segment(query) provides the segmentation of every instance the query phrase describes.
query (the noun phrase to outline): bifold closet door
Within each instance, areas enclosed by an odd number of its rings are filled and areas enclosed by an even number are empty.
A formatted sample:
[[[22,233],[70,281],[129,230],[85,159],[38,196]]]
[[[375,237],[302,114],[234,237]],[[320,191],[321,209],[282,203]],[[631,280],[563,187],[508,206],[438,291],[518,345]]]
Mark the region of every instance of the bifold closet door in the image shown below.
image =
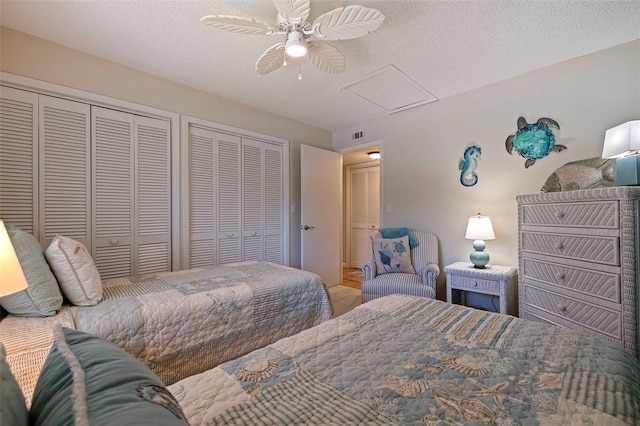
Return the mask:
[[[2,86],[0,90],[0,217],[6,222],[33,234],[45,249],[56,234],[61,234],[77,240],[90,247],[90,143],[90,106],[86,104],[38,94]]]
[[[192,126],[189,132],[189,268],[242,261],[241,242],[241,162],[241,137]]]
[[[216,216],[217,220],[217,244],[218,264],[237,262],[244,260],[242,249],[242,222],[243,210],[241,194],[241,175],[242,171],[241,156],[241,140],[240,136],[216,133],[216,153],[215,168],[217,212]]]
[[[164,121],[92,106],[93,176],[93,255],[102,278],[129,276],[170,270],[170,197],[169,124]]]
[[[7,224],[13,224],[39,238],[38,219],[38,170],[37,164],[38,158],[38,95],[34,93],[0,86],[0,218]]]
[[[82,242],[87,248],[91,248],[91,202],[90,181],[91,177],[90,138],[90,105],[48,96],[39,95],[39,204],[40,244],[46,248],[57,233]]]
[[[189,268],[249,260],[266,260],[279,263],[284,263],[283,218],[284,187],[283,176],[283,153],[281,145],[271,144],[198,127],[190,126],[189,134]]]
[[[243,260],[265,260],[277,263],[283,263],[283,185],[283,163],[282,146],[243,138],[242,143],[242,174]]]

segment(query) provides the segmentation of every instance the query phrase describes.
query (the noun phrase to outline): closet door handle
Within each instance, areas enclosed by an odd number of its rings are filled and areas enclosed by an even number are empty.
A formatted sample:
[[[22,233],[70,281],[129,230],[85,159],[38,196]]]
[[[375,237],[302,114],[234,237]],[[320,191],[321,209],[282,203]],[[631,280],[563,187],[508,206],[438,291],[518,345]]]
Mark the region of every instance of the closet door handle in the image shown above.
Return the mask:
[[[307,225],[302,225],[301,228],[302,230],[306,230],[315,229],[315,227]]]

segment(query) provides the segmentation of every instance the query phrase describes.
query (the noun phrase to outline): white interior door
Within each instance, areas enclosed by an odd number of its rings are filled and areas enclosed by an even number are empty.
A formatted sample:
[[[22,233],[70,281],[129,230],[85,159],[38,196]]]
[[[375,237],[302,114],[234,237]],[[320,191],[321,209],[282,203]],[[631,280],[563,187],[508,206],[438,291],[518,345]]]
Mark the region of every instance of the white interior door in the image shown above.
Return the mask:
[[[377,233],[380,225],[379,204],[380,178],[380,167],[376,165],[369,167],[355,167],[350,170],[349,177],[350,203],[349,219],[350,223],[350,267],[361,268],[363,263],[372,261],[372,253],[370,236]]]
[[[321,276],[327,286],[339,285],[341,281],[340,227],[341,211],[341,172],[340,155],[335,152],[301,144],[301,268],[316,273]]]

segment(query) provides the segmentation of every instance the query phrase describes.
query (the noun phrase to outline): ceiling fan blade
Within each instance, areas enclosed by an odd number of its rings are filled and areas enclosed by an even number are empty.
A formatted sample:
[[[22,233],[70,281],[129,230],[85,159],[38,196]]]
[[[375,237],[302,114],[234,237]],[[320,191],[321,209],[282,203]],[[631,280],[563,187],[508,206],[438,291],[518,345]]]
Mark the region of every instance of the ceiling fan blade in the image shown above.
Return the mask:
[[[270,35],[275,33],[278,30],[271,24],[249,18],[223,15],[209,15],[201,17],[200,21],[204,23],[223,30],[236,33],[251,35]]]
[[[324,72],[335,74],[345,71],[346,67],[346,63],[343,54],[334,47],[326,43],[316,41],[312,41],[309,48],[308,57],[309,61],[318,69]]]
[[[310,0],[272,0],[279,14],[290,21],[296,23],[305,22],[309,16],[310,10]]]
[[[356,5],[337,8],[322,15],[315,20],[312,26],[315,36],[322,39],[331,40],[344,40],[351,39],[363,36],[377,29],[385,19],[385,15],[377,9]]]
[[[281,42],[267,49],[260,57],[256,63],[256,71],[260,74],[264,75],[269,73],[279,68],[283,65],[285,57],[284,46],[285,48],[285,43]]]

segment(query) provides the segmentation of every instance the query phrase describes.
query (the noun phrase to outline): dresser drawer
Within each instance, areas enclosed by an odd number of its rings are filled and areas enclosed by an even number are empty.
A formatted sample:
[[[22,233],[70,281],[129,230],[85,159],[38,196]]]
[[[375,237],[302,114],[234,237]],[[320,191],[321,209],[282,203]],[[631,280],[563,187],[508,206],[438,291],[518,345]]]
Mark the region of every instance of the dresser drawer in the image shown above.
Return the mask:
[[[620,303],[620,278],[618,274],[608,273],[566,266],[523,257],[522,261],[521,272],[523,276],[554,285],[567,289],[596,297],[616,303]]]
[[[621,313],[613,310],[603,308],[551,292],[530,286],[526,282],[523,287],[524,291],[520,295],[526,311],[526,305],[532,306],[572,322],[581,326],[598,332],[618,340],[622,339],[622,320]]]
[[[521,231],[520,245],[523,252],[529,252],[599,263],[614,266],[619,266],[619,241],[618,237],[588,236],[537,232]]]
[[[489,294],[499,295],[500,289],[500,282],[493,280],[478,279],[476,278],[453,275],[451,278],[451,288],[454,289],[463,290],[467,289],[475,291],[483,292]]]
[[[610,201],[567,203],[545,204],[526,204],[521,206],[521,221],[523,225],[565,226],[572,227],[592,227],[614,229],[618,229],[619,208],[617,200]]]

